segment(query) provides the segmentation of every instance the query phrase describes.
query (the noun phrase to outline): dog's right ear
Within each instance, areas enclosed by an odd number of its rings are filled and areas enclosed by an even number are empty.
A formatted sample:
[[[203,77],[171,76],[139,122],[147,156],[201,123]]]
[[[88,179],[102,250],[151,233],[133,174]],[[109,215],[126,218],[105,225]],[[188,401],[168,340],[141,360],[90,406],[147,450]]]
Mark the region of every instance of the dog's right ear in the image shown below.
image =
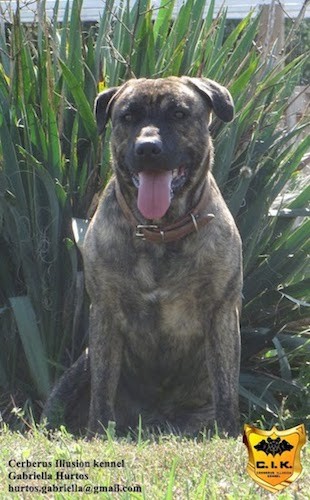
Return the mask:
[[[94,111],[99,135],[102,134],[110,117],[112,105],[115,97],[120,87],[113,87],[109,89],[100,93],[97,97],[95,101],[94,107]]]

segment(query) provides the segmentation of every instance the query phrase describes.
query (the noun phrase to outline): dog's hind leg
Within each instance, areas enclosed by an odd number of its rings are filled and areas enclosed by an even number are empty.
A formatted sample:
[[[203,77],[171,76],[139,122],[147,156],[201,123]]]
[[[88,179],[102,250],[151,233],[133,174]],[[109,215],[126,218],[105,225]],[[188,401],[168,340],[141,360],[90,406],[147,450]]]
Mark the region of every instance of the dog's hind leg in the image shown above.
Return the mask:
[[[53,429],[63,425],[71,432],[75,434],[81,433],[85,433],[88,419],[90,395],[90,374],[88,350],[87,348],[74,364],[66,370],[54,387],[44,406],[41,418],[42,423],[46,420],[48,428]]]

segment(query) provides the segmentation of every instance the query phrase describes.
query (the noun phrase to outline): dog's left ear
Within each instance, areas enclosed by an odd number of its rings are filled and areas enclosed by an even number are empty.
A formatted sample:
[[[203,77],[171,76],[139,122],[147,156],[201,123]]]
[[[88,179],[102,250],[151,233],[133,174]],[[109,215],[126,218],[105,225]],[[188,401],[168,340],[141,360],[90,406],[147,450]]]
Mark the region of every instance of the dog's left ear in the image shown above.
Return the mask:
[[[120,87],[112,87],[107,90],[100,93],[97,97],[95,101],[94,107],[94,111],[97,124],[98,132],[100,134],[102,134],[108,121],[110,117],[111,109],[112,104],[117,93]]]
[[[226,88],[214,81],[206,78],[196,78],[184,77],[189,85],[193,85],[203,96],[207,98],[210,105],[214,112],[219,118],[225,122],[229,122],[233,120],[234,116],[234,107],[233,100],[230,93]]]

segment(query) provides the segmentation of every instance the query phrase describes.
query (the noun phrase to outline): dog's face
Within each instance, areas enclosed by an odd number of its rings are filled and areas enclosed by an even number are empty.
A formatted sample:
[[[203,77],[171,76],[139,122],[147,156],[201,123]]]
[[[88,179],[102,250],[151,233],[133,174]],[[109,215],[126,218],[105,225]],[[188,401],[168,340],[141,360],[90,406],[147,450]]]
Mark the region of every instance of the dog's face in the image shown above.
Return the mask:
[[[170,77],[171,78],[150,80],[146,79],[130,80],[120,87],[113,88],[99,95],[95,105],[96,116],[99,132],[103,131],[109,117],[112,121],[112,152],[117,176],[120,183],[132,186],[132,191],[136,196],[139,210],[146,219],[159,219],[165,215],[173,198],[181,195],[184,190],[189,190],[201,182],[212,160],[212,146],[209,133],[210,112],[214,111],[223,121],[230,121],[233,117],[233,105],[231,97],[226,89],[210,80],[184,77],[180,78]]]

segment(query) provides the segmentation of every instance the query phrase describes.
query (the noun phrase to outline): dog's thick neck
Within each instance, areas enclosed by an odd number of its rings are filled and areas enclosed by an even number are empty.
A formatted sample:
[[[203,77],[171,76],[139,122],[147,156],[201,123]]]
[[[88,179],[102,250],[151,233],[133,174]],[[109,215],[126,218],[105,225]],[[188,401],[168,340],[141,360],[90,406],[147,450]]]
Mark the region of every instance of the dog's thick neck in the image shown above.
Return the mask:
[[[176,218],[173,222],[166,223],[162,220],[156,221],[143,221],[135,215],[129,206],[122,192],[119,182],[115,178],[115,192],[117,201],[122,212],[129,225],[133,228],[136,238],[149,241],[155,243],[168,243],[177,241],[182,239],[190,233],[197,232],[214,218],[214,214],[207,212],[207,208],[210,203],[210,180],[208,174],[204,181],[200,185],[198,190],[197,188],[198,201],[187,210],[186,214],[181,217]]]
[[[161,219],[148,219],[144,217],[139,210],[137,205],[138,189],[133,183],[131,177],[126,168],[121,168],[115,169],[115,175],[126,203],[135,218],[143,224],[154,224],[163,225],[172,224],[178,219],[189,213],[198,203],[205,186],[210,186],[210,177],[209,173],[213,162],[213,147],[210,140],[210,146],[203,163],[205,168],[192,173],[191,178],[191,182],[178,192],[173,195],[170,206],[166,214]]]

